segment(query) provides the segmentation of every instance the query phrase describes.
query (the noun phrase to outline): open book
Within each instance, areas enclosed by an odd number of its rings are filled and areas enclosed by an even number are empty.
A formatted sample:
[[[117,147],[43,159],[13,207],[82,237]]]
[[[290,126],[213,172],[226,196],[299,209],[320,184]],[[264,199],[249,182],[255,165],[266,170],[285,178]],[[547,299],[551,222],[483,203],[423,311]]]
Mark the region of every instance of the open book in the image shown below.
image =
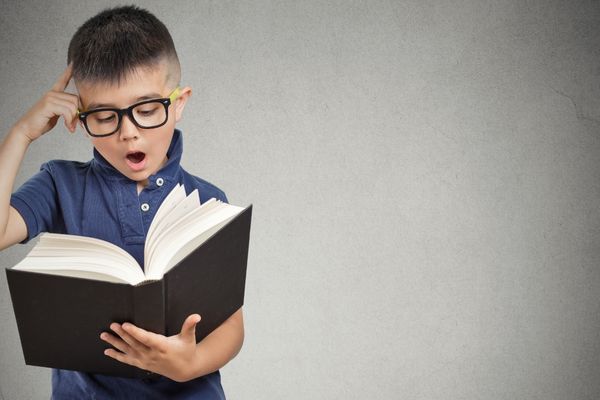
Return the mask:
[[[132,256],[117,246],[99,239],[63,234],[44,234],[28,255],[17,266],[5,269],[26,364],[129,377],[143,377],[149,373],[104,356],[103,351],[108,345],[99,339],[99,333],[109,330],[110,322],[130,322],[149,331],[169,336],[179,333],[183,322],[189,314],[198,313],[202,318],[196,329],[196,338],[199,342],[228,318],[243,305],[252,207],[241,208],[213,199],[200,204],[198,192],[194,191],[186,196],[183,186],[177,186],[164,200],[151,223],[144,248],[145,274]]]
[[[165,199],[155,215],[148,232],[144,251],[145,267],[144,271],[129,253],[114,244],[95,238],[72,235],[45,233],[41,235],[40,240],[28,255],[12,269],[116,282],[124,282],[135,285],[147,280],[158,280],[168,271],[232,218],[241,212],[244,208],[224,203],[213,198],[201,205],[197,189],[186,197],[184,187],[178,184]]]

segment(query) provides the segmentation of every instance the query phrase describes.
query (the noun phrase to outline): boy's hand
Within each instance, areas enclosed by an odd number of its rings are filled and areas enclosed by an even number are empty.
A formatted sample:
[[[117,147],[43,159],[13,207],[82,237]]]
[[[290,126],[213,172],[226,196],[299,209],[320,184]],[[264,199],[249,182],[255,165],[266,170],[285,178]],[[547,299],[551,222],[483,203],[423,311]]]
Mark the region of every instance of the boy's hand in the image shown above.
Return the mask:
[[[120,351],[108,348],[104,354],[121,362],[165,376],[175,381],[182,382],[192,379],[194,375],[194,361],[197,356],[195,329],[196,325],[201,319],[198,314],[192,314],[186,318],[179,334],[168,337],[150,332],[137,327],[130,323],[119,324],[113,322],[110,327],[118,336],[103,332],[99,337]]]
[[[54,84],[49,92],[44,95],[16,124],[20,129],[31,141],[35,140],[45,133],[54,128],[60,116],[64,118],[65,125],[71,133],[75,132],[77,122],[78,96],[64,92],[72,76],[72,65],[70,64]]]

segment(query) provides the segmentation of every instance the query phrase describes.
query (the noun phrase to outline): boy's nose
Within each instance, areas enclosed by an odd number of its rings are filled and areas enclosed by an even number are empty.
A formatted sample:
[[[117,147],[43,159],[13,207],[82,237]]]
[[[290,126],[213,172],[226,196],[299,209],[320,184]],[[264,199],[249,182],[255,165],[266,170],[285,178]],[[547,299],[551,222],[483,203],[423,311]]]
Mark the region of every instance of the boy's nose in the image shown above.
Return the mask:
[[[133,123],[128,115],[124,115],[122,119],[121,124],[119,131],[119,135],[122,140],[127,140],[137,138],[139,135],[139,131],[136,125]]]

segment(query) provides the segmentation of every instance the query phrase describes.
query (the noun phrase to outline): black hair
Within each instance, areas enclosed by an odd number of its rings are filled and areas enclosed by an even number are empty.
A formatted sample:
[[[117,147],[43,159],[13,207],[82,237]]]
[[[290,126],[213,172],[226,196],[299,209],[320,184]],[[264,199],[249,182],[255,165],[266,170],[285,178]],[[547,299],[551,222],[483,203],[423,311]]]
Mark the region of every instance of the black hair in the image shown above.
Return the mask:
[[[173,71],[179,80],[179,64],[174,44],[170,34],[165,25],[152,14],[146,10],[135,6],[123,6],[106,9],[88,20],[76,31],[69,44],[67,59],[68,63],[73,62],[73,77],[80,81],[118,83],[134,70],[141,66],[153,67],[165,58],[176,65],[177,71]]]

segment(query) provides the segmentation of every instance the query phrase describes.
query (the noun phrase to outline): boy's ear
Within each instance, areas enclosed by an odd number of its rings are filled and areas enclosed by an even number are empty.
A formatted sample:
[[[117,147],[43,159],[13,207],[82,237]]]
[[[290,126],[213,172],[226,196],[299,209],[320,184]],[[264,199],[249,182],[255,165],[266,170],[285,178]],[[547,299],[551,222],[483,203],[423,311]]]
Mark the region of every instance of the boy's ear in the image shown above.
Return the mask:
[[[181,88],[179,96],[175,101],[175,111],[176,123],[177,121],[178,123],[181,118],[182,117],[183,111],[188,100],[192,93],[192,89],[189,87],[183,87],[185,88]]]

